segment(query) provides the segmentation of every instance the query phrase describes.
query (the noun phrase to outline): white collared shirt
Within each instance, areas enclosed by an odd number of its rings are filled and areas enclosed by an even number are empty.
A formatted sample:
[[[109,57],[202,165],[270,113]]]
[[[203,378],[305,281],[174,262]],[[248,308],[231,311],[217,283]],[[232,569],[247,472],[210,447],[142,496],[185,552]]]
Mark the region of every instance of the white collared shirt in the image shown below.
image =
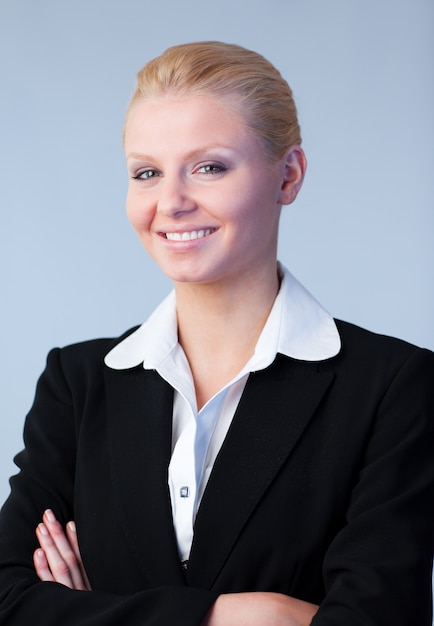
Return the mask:
[[[240,372],[198,411],[192,374],[185,354],[178,341],[176,303],[174,291],[161,303],[145,323],[110,351],[105,358],[106,366],[115,369],[124,369],[143,364],[144,369],[155,369],[174,389],[172,440],[172,452],[168,476],[174,526],[181,560],[188,560],[192,541],[194,520],[216,457],[226,435],[250,373],[268,367],[279,353],[302,361],[321,361],[335,356],[340,350],[340,339],[334,320],[284,266],[278,265],[283,276],[280,289],[258,341],[253,355]]]

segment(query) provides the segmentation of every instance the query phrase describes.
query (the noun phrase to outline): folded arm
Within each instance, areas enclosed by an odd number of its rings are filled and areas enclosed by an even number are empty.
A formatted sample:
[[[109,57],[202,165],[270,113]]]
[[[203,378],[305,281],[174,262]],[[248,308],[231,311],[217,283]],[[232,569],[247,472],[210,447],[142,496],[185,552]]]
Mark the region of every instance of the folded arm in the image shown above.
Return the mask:
[[[282,594],[265,592],[221,594],[212,606],[201,626],[308,626],[318,609],[316,605],[289,597]],[[68,523],[65,532],[50,509],[44,512],[43,520],[35,530],[40,546],[34,553],[34,563],[36,572],[41,581],[57,582],[71,589],[90,591],[91,589],[81,558],[74,521]]]

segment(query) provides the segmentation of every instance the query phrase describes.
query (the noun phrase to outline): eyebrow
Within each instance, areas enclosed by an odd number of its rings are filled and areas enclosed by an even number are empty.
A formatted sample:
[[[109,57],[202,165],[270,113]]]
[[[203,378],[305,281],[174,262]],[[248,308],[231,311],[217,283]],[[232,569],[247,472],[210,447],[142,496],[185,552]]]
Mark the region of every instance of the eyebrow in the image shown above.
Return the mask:
[[[202,147],[191,151],[187,153],[184,157],[188,159],[193,158],[197,155],[216,150],[222,150],[233,153],[237,150],[220,144],[213,144],[211,145]],[[156,158],[146,154],[134,152],[132,152],[126,155],[126,159],[148,160],[152,161]]]

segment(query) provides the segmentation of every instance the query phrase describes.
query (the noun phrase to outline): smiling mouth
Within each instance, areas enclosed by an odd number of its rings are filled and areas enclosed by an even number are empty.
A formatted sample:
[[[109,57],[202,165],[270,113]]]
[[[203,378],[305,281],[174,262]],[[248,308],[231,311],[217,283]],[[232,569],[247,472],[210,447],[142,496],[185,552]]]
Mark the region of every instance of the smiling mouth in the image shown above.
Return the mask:
[[[166,239],[173,241],[189,241],[206,237],[215,232],[216,228],[209,228],[203,229],[190,231],[178,232],[169,232],[165,233]]]

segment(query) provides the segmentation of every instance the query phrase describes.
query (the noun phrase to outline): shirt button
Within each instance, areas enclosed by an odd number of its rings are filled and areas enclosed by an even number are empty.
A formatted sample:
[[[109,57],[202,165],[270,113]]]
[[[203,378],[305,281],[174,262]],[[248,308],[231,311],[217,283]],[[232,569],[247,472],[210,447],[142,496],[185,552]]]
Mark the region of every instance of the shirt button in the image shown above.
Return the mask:
[[[182,486],[180,489],[180,497],[183,498],[188,498],[189,496],[189,487],[187,486]]]

